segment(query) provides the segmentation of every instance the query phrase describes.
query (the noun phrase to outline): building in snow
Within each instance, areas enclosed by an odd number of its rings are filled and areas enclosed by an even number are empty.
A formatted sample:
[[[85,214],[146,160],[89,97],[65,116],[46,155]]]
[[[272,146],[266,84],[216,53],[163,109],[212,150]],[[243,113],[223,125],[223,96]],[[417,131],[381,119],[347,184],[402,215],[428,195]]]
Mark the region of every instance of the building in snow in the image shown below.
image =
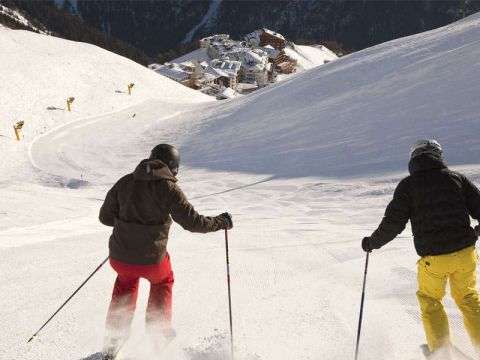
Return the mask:
[[[287,44],[286,40],[283,35],[268,29],[265,28],[256,30],[251,33],[247,34],[244,38],[247,43],[251,46],[256,47],[263,47],[269,45],[278,50],[281,50],[285,48]]]
[[[260,35],[260,46],[265,46],[270,45],[276,49],[281,50],[285,48],[287,44],[285,39],[284,36],[271,30],[265,28],[261,30]]]
[[[296,61],[303,61],[298,56],[293,44],[287,45],[286,39],[279,33],[263,28],[246,35],[243,41],[232,40],[228,34],[217,34],[201,39],[199,43],[202,50],[196,53],[201,60],[195,60],[193,56],[191,61],[185,61],[181,63],[167,63],[163,65],[153,64],[148,66],[153,70],[185,85],[221,99],[232,97],[232,94],[247,93],[277,80],[277,75],[294,73],[300,65]],[[331,51],[319,45],[324,53]],[[336,58],[333,52],[331,58]]]
[[[260,47],[260,40],[261,30],[256,30],[244,36],[244,39],[248,47]]]
[[[178,64],[174,63],[165,63],[164,65],[152,64],[148,67],[160,74],[191,88],[198,89],[214,84],[218,77],[213,74],[207,72],[203,65],[197,61],[190,61]]]
[[[208,56],[212,59],[221,58],[225,57],[228,53],[237,48],[243,46],[242,44],[229,38],[229,35],[225,34],[217,34],[219,35],[214,35],[200,40],[201,47],[206,49]]]
[[[286,74],[290,74],[296,72],[297,66],[297,60],[293,59],[286,54],[284,50],[281,50],[276,58],[273,59],[273,63],[277,72]]]
[[[280,55],[281,51],[277,49],[270,45],[267,45],[260,48],[267,54],[267,55],[270,61],[272,61],[274,60]]]
[[[226,42],[230,40],[230,35],[226,34],[216,34],[199,40],[199,44],[201,48],[207,48],[213,44],[216,43],[222,43]]]
[[[165,63],[164,65],[152,64],[148,67],[158,73],[182,84],[189,87],[190,74],[177,64],[173,63]]]
[[[218,83],[235,90],[237,86],[239,79],[240,72],[242,65],[241,61],[237,61],[226,59],[215,59],[210,62],[210,65],[214,72],[219,75]]]
[[[256,83],[260,86],[265,86],[268,82],[269,77],[268,73],[272,70],[272,68],[269,62],[267,53],[260,49],[251,49],[246,47],[242,47],[228,53],[229,59],[233,59],[241,63],[240,74],[240,80],[243,82],[252,83]]]

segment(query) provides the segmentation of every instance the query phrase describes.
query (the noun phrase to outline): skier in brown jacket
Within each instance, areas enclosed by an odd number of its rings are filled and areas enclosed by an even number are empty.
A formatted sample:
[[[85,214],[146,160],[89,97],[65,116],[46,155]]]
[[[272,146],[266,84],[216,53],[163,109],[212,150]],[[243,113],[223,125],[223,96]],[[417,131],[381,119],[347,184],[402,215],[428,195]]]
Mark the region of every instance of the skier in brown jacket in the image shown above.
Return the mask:
[[[166,339],[176,335],[171,326],[172,289],[174,280],[167,248],[168,237],[172,219],[188,231],[202,233],[233,228],[232,218],[227,212],[215,217],[206,217],[197,213],[177,184],[177,176],[180,159],[177,148],[167,144],[160,144],[153,149],[149,158],[140,162],[135,171],[121,178],[109,191],[100,212],[99,219],[104,225],[113,226],[113,232],[109,240],[110,264],[117,274],[106,322],[107,332],[104,350],[104,359],[113,359],[127,337],[135,308],[138,291],[139,278],[144,278],[150,281],[151,285],[146,317],[147,328],[152,335],[160,332]]]

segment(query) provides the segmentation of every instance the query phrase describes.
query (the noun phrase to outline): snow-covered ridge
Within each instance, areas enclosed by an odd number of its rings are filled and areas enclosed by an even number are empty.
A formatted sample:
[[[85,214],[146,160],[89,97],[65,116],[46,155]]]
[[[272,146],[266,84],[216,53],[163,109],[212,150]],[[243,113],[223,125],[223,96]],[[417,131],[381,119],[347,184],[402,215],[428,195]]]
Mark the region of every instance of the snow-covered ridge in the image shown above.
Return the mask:
[[[6,16],[12,20],[20,24],[29,28],[33,31],[43,34],[49,34],[49,32],[40,29],[36,27],[27,19],[21,14],[17,11],[0,4],[0,14]]]

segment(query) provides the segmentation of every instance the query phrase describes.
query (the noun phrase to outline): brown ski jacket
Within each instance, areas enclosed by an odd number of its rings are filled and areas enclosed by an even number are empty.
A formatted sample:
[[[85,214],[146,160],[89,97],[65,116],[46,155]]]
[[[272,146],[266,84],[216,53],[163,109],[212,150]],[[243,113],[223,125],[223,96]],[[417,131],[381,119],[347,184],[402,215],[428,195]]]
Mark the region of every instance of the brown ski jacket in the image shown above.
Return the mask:
[[[177,184],[177,180],[166,165],[159,160],[146,159],[141,162],[133,172],[123,177],[110,189],[100,210],[99,219],[104,225],[113,226],[113,231],[109,241],[110,257],[123,262],[142,265],[155,264],[162,261],[166,253],[169,231],[173,219],[185,229],[192,232],[205,233],[219,230],[226,227],[225,221],[219,217],[206,217],[197,213]]]

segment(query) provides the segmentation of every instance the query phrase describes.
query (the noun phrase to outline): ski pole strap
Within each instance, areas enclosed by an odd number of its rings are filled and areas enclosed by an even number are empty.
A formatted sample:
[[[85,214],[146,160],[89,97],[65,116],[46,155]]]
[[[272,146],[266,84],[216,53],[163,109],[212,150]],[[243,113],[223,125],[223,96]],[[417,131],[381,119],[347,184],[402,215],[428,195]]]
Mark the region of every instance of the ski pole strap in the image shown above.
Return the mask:
[[[30,343],[40,332],[60,311],[79,291],[100,269],[109,259],[109,257],[107,257],[86,279],[74,292],[54,313],[37,331],[26,343]]]

